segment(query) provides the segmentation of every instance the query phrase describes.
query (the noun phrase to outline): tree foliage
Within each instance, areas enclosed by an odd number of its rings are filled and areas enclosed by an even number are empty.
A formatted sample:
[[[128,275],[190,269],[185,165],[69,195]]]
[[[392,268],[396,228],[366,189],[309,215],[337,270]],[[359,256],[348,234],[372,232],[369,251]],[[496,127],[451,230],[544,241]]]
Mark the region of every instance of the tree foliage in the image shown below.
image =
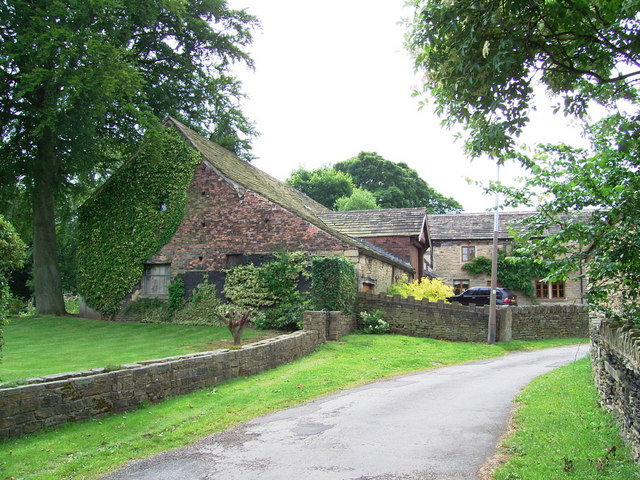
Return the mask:
[[[334,169],[350,175],[355,185],[372,193],[381,208],[395,208],[422,207],[426,208],[428,213],[452,213],[461,211],[462,207],[457,201],[441,194],[429,186],[418,174],[405,163],[396,163],[385,159],[376,153],[360,152],[358,156],[335,164]]]
[[[372,193],[367,190],[355,187],[352,192],[351,196],[347,196],[337,199],[334,206],[336,211],[359,210],[365,210],[380,209],[381,207],[377,204],[376,199]]]
[[[332,167],[326,167],[311,171],[300,169],[293,172],[286,182],[332,210],[360,210],[365,209],[423,207],[430,213],[452,213],[461,211],[462,207],[456,200],[446,197],[433,189],[412,169],[405,163],[396,163],[385,159],[375,153],[361,152],[358,156],[336,164]]]
[[[158,125],[158,119],[172,115],[231,144],[229,133],[252,135],[252,128],[239,110],[238,101],[241,96],[238,82],[229,74],[229,66],[236,61],[252,63],[244,50],[251,39],[250,30],[255,21],[243,11],[229,10],[224,0],[184,0],[165,2],[149,2],[145,0],[58,0],[0,0],[0,172],[5,198],[21,188],[28,200],[33,218],[33,242],[36,303],[39,312],[59,314],[64,312],[56,256],[56,207],[74,187],[90,181],[127,157],[131,148],[147,129]],[[236,142],[237,151],[246,151],[247,143]]]
[[[287,183],[328,208],[333,209],[338,199],[351,196],[353,192],[354,186],[351,176],[328,167],[324,167],[316,170],[306,170],[301,168],[293,172],[286,182]]]
[[[637,83],[640,76],[638,36],[640,29],[637,13],[640,9],[640,0],[462,0],[453,2],[444,0],[414,0],[415,14],[406,45],[414,53],[416,68],[426,72],[425,92],[431,94],[446,124],[462,123],[468,131],[468,151],[474,156],[486,153],[499,157],[513,153],[515,138],[528,121],[529,112],[532,108],[534,82],[539,81],[551,93],[560,96],[564,113],[584,116],[589,102],[595,101],[609,108],[622,98],[637,103]]]
[[[525,222],[525,235],[530,241],[530,255],[559,259],[551,275],[562,276],[571,271],[584,271],[589,281],[588,295],[592,306],[618,318],[640,322],[640,235],[637,211],[640,207],[640,113],[638,107],[640,72],[640,0],[552,0],[548,1],[492,0],[414,0],[415,13],[407,45],[415,55],[417,68],[426,72],[425,92],[431,93],[446,124],[462,123],[467,131],[467,148],[471,155],[489,154],[500,161],[512,157],[529,166],[531,173],[522,188],[509,189],[499,185],[492,187],[507,193],[507,206],[535,206],[540,213]],[[591,144],[590,149],[582,150],[565,145],[540,145],[532,155],[518,149],[515,139],[527,123],[533,100],[534,81],[543,86],[558,100],[557,109],[582,121]],[[592,123],[587,115],[590,104],[598,104],[605,113],[599,121]]]
[[[13,226],[0,215],[0,327],[5,323],[8,307],[8,303],[11,298],[7,280],[7,275],[10,270],[16,269],[21,267],[26,257],[25,246]],[[4,342],[2,331],[0,328],[0,351]]]

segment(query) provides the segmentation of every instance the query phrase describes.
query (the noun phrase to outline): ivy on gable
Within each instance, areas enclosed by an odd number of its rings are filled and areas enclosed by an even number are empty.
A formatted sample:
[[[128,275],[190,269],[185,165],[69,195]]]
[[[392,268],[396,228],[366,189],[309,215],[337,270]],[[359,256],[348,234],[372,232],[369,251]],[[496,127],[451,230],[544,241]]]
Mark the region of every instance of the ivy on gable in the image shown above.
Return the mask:
[[[144,272],[144,262],[157,253],[171,238],[177,229],[184,215],[188,187],[201,158],[200,154],[190,147],[178,133],[170,129],[151,133],[140,151],[122,167],[99,189],[84,204],[79,211],[78,262],[78,291],[91,308],[110,315],[118,311],[124,298],[140,280]]]

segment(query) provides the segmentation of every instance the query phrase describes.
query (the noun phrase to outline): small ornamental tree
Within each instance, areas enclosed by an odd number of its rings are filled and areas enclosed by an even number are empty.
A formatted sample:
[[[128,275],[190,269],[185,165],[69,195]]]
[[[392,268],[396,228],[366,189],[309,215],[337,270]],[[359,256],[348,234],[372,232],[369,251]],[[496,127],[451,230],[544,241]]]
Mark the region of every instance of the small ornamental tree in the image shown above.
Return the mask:
[[[242,311],[230,309],[222,313],[216,313],[219,317],[227,326],[232,335],[234,345],[240,345],[242,333],[246,325],[250,323],[253,310],[251,309]]]
[[[8,270],[21,268],[26,257],[25,246],[12,225],[8,222],[0,214],[0,326],[2,326],[6,321],[9,300],[11,299],[11,295],[8,284],[7,277]],[[0,328],[0,350],[4,342],[3,339],[2,331]]]
[[[344,257],[316,257],[312,259],[311,276],[312,281],[311,292],[313,307],[319,310],[325,310],[340,311],[350,314],[353,312],[353,307],[357,293],[355,268],[353,263]]]

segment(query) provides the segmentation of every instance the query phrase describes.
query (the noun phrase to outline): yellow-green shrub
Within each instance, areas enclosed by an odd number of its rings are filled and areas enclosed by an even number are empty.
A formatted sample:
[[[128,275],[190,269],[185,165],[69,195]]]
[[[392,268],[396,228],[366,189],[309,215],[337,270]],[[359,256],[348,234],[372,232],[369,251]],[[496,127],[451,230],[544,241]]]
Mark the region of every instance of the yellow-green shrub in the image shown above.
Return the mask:
[[[423,278],[419,280],[417,279],[410,282],[404,274],[400,280],[389,287],[388,293],[391,295],[399,295],[405,298],[411,296],[419,300],[424,299],[434,302],[441,300],[447,300],[447,298],[454,295],[453,288],[443,283],[441,279],[431,279]]]

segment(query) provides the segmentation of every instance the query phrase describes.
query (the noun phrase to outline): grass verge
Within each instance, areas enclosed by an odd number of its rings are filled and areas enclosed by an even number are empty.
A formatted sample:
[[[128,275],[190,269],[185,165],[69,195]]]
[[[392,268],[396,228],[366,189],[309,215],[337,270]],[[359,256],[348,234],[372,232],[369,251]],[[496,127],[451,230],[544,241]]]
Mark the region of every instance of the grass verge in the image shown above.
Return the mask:
[[[640,467],[633,463],[628,449],[623,446],[618,427],[611,415],[600,407],[591,372],[590,360],[585,358],[535,379],[516,399],[520,405],[515,416],[515,433],[504,441],[503,449],[510,454],[509,460],[494,472],[494,480],[536,480],[563,479],[598,480],[602,479],[623,480],[640,479]]]
[[[0,381],[8,382],[36,376],[117,365],[226,347],[231,345],[231,335],[226,327],[173,325],[167,324],[118,323],[69,317],[34,316],[12,318],[9,324],[3,327],[5,344],[2,350],[3,359],[0,365]],[[266,336],[273,336],[273,332],[245,329],[243,339],[254,339]]]
[[[312,355],[270,371],[247,378],[239,378],[211,388],[141,408],[133,412],[65,426],[56,430],[0,443],[0,478],[33,479],[91,479],[116,468],[133,458],[139,458],[190,443],[207,434],[224,430],[265,413],[289,407],[338,390],[363,384],[380,378],[478,359],[500,356],[510,351],[541,348],[581,342],[586,340],[568,339],[534,342],[511,342],[493,345],[458,343],[390,335],[378,336],[350,335],[337,342],[325,343]]]

